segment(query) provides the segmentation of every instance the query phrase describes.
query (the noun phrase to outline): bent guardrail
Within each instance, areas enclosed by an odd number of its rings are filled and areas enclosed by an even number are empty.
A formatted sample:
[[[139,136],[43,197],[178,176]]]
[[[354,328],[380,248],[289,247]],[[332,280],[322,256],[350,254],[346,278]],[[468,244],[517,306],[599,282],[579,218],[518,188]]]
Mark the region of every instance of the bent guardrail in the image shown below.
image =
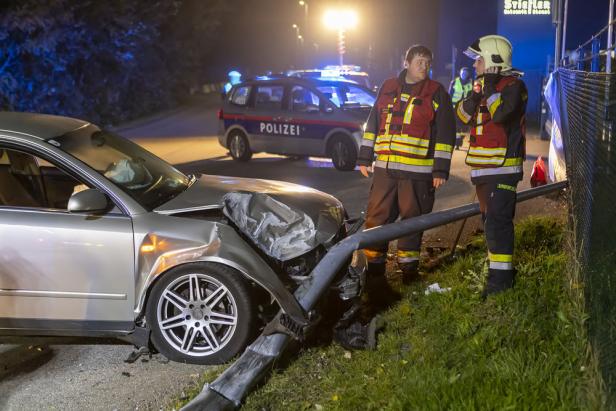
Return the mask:
[[[373,245],[389,241],[417,232],[423,231],[480,214],[478,202],[450,209],[439,211],[398,222],[377,227],[353,234],[332,247],[312,271],[310,280],[296,290],[295,295],[302,307],[309,313],[323,295],[339,271],[354,251]],[[230,367],[226,370],[213,382],[205,385],[201,393],[183,408],[184,411],[201,410],[232,410],[238,408],[245,397],[269,372],[275,360],[281,355],[291,338],[288,334],[276,333],[268,335],[261,334]],[[526,190],[518,193],[517,198],[518,203],[527,200],[564,189],[568,184],[567,180]]]

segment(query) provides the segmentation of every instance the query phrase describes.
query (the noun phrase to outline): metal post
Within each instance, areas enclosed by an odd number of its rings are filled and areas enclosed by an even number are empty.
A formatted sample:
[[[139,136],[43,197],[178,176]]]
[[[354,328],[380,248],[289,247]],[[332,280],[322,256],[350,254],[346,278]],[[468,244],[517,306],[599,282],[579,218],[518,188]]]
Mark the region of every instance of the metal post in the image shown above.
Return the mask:
[[[592,41],[591,50],[591,72],[596,72],[600,71],[600,38],[598,37],[593,37]]]
[[[612,62],[613,40],[613,27],[612,22],[614,18],[614,0],[610,0],[609,9],[609,15],[608,20],[609,28],[608,26],[607,44],[606,67],[606,72],[611,74],[612,70]]]
[[[555,69],[560,66],[561,52],[562,30],[561,31],[562,23],[562,0],[557,0],[555,5],[553,22],[555,23],[555,42],[554,65]]]
[[[564,0],[564,13],[562,21],[562,30],[561,49],[561,53],[560,58],[562,61],[565,57],[566,51],[566,39],[567,29],[568,7],[568,0]],[[557,69],[557,67],[554,68]]]
[[[584,49],[582,47],[580,50],[579,48],[579,53],[577,65],[577,69],[580,71],[583,71],[584,69],[586,53]]]
[[[456,65],[457,61],[457,49],[455,45],[452,45],[452,58],[451,56],[452,62],[452,81],[455,80],[455,79],[457,75]]]

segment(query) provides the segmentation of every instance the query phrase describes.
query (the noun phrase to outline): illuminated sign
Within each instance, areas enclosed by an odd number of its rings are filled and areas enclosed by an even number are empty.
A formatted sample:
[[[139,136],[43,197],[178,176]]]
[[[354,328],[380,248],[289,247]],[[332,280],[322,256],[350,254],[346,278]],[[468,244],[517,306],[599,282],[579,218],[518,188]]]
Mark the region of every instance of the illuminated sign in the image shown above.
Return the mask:
[[[551,15],[551,1],[547,0],[504,0],[504,15]]]

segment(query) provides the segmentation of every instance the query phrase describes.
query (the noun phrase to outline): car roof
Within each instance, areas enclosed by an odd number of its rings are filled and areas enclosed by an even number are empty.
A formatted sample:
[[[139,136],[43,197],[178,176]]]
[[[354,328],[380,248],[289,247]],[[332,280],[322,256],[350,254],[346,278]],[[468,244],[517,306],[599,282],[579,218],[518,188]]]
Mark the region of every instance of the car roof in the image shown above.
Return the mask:
[[[50,138],[57,137],[71,131],[88,125],[89,123],[85,121],[68,117],[44,114],[0,111],[0,131],[7,131],[25,134],[45,140]]]

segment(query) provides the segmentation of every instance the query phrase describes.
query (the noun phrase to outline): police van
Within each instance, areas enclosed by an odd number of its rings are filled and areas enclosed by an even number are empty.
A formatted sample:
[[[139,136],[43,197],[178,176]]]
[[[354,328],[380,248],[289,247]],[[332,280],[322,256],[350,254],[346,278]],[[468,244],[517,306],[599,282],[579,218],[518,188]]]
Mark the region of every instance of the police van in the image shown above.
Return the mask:
[[[254,153],[261,152],[293,156],[309,156],[330,157],[335,167],[340,170],[350,170],[354,169],[362,137],[362,129],[376,97],[372,91],[353,82],[343,80],[337,81],[317,79],[288,77],[284,78],[270,78],[266,77],[244,82],[234,86],[225,99],[219,114],[220,124],[219,143],[229,151],[234,160],[249,161]]]

